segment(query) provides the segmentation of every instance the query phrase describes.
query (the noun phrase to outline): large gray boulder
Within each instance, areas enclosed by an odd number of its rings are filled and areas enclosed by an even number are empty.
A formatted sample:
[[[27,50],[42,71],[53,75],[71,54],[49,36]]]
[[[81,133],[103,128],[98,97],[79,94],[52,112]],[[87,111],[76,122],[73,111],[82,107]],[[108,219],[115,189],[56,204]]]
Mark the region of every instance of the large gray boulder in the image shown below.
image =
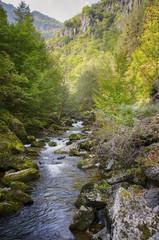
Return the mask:
[[[124,188],[119,188],[119,189],[116,194],[114,203],[111,209],[109,209],[109,217],[111,218],[112,226],[112,240],[125,240],[129,239],[133,240],[138,239],[144,239],[155,240],[159,230],[159,219],[157,215],[152,211],[152,209],[147,206],[146,207],[146,202],[143,197],[137,195],[129,190],[125,190]]]
[[[159,165],[157,165],[155,166],[146,168],[146,170],[144,171],[147,178],[148,178],[149,182],[152,182],[159,186]]]

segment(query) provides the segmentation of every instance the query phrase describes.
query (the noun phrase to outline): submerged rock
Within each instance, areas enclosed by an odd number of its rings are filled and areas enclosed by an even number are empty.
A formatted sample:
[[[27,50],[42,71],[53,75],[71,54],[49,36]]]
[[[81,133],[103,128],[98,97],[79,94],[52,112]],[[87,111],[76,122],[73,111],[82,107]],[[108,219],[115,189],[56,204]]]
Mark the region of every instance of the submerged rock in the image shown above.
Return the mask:
[[[86,231],[90,226],[93,222],[95,218],[93,209],[88,207],[81,206],[80,208],[75,214],[69,228],[70,228],[71,231],[76,231],[74,230],[82,231]]]

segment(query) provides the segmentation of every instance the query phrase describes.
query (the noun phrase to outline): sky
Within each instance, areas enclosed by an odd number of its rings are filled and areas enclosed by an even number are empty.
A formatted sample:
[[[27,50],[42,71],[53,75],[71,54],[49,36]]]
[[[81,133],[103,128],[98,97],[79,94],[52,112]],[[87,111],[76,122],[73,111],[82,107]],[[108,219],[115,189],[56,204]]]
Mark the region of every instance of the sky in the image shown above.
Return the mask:
[[[81,12],[82,8],[87,5],[90,5],[99,1],[100,0],[24,0],[29,6],[32,12],[33,11],[35,10],[54,18],[62,22],[71,18]],[[9,3],[17,7],[21,1],[22,0],[2,0],[2,2],[9,4]]]

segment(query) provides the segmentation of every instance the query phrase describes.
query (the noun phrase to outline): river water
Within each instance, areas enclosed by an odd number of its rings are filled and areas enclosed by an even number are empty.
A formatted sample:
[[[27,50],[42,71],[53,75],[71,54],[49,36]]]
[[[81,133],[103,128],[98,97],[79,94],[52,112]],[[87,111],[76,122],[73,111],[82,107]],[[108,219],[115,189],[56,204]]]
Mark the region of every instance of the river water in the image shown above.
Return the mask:
[[[77,164],[82,159],[79,157],[71,157],[67,154],[55,154],[54,151],[66,145],[68,137],[71,133],[76,133],[81,132],[82,126],[82,122],[74,123],[72,128],[62,135],[57,137],[50,137],[50,140],[57,142],[57,147],[50,147],[48,143],[42,150],[36,161],[39,165],[40,179],[32,184],[35,190],[31,194],[31,196],[35,201],[33,205],[24,207],[19,213],[11,217],[4,218],[0,220],[0,240],[68,240],[72,239],[83,240],[90,239],[88,235],[82,235],[78,234],[73,236],[69,230],[69,226],[76,209],[74,206],[75,199],[76,200],[82,186],[83,185],[93,179],[95,173],[91,171],[89,172],[85,172],[77,168]]]

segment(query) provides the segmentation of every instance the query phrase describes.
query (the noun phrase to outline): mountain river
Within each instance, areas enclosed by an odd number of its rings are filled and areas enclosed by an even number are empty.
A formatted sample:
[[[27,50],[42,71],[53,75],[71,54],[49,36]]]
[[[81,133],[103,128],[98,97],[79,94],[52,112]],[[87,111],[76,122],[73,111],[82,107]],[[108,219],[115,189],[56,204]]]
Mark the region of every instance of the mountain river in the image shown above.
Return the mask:
[[[33,205],[24,207],[20,212],[13,216],[1,219],[0,220],[0,239],[3,240],[75,240],[87,240],[92,239],[86,234],[78,233],[73,236],[69,229],[69,226],[76,209],[73,204],[76,200],[82,186],[94,178],[96,174],[92,171],[85,172],[77,168],[77,164],[82,159],[79,157],[71,157],[67,154],[55,154],[54,151],[66,145],[69,134],[81,132],[82,126],[82,122],[73,123],[73,127],[62,135],[55,137],[50,137],[50,140],[57,142],[57,147],[50,147],[48,142],[46,145],[41,151],[39,156],[36,161],[39,165],[39,169],[41,177],[38,181],[32,182],[32,185],[35,191],[31,192],[31,196],[35,201]]]

